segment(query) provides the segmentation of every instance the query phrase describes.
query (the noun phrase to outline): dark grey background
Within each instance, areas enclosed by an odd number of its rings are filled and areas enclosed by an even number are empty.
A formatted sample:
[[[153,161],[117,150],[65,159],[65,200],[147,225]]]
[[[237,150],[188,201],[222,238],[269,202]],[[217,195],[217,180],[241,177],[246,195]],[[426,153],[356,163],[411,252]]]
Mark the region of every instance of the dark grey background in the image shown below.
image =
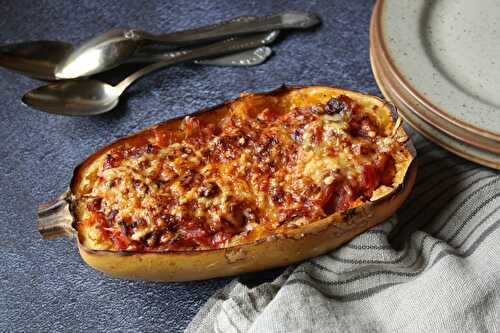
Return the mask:
[[[289,9],[303,9],[319,13],[324,21],[322,27],[311,32],[288,33],[274,46],[275,56],[265,64],[255,68],[223,68],[186,65],[164,70],[144,79],[128,90],[117,110],[107,115],[90,118],[69,118],[36,112],[23,105],[19,99],[27,90],[40,86],[40,82],[0,69],[0,331],[164,331],[169,332],[182,330],[214,291],[226,284],[230,279],[216,279],[203,282],[166,284],[124,281],[109,278],[87,267],[80,258],[74,243],[65,239],[43,242],[36,230],[36,206],[64,192],[76,164],[99,147],[131,132],[178,115],[187,114],[237,96],[242,91],[260,90],[286,83],[308,84],[325,83],[379,95],[370,69],[368,32],[372,1],[357,0],[329,1],[232,1],[212,0],[180,1],[130,1],[108,0],[101,1],[55,0],[0,0],[0,44],[32,40],[64,40],[76,43],[117,26],[140,28],[153,32],[169,31],[207,24],[235,16],[271,14]],[[240,277],[252,284],[271,278],[278,270]],[[110,82],[115,82],[126,74],[122,71],[103,76]]]

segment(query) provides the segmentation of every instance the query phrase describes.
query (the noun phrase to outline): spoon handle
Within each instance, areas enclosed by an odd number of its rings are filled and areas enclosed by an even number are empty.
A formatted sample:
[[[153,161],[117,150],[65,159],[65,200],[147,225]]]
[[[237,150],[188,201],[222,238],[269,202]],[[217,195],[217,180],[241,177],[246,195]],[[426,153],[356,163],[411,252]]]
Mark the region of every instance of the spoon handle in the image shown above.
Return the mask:
[[[261,47],[253,49],[247,50],[232,54],[204,60],[196,60],[195,63],[197,64],[217,66],[251,66],[259,64],[265,61],[270,56],[272,52],[269,47]],[[174,51],[158,54],[137,54],[125,61],[127,63],[135,63],[139,62],[149,63],[166,61],[173,58],[189,53],[191,50],[180,50],[178,51]]]
[[[265,46],[258,48],[227,55],[222,56],[208,59],[200,60],[195,60],[194,63],[199,65],[220,66],[255,66],[261,64],[267,60],[272,54],[272,48]]]
[[[234,53],[245,50],[256,48],[271,43],[275,40],[279,33],[277,30],[270,33],[262,34],[249,37],[240,38],[236,38],[208,45],[208,46],[197,48],[189,52],[167,60],[149,65],[139,70],[123,80],[115,88],[121,93],[131,84],[144,76],[162,68],[185,62],[225,55]]]
[[[288,11],[281,14],[260,17],[250,16],[243,16],[227,21],[204,27],[176,32],[155,35],[145,32],[138,32],[144,39],[160,43],[165,43],[177,45],[187,45],[197,43],[201,43],[214,41],[236,36],[269,31],[296,28],[309,28],[319,23],[320,19],[316,14],[300,11]]]

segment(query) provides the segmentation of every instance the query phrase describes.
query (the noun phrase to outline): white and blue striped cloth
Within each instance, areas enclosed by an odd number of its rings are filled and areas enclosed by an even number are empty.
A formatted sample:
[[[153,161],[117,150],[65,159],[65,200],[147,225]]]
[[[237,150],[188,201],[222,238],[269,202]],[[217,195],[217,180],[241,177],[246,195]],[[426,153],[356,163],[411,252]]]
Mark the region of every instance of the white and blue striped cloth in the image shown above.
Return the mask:
[[[419,164],[417,182],[409,199],[391,219],[355,238],[351,242],[332,252],[291,267],[274,281],[250,288],[235,280],[211,298],[187,328],[186,332],[397,332],[500,332],[500,172],[470,162],[453,155],[424,139],[419,134],[411,134],[417,148]]]

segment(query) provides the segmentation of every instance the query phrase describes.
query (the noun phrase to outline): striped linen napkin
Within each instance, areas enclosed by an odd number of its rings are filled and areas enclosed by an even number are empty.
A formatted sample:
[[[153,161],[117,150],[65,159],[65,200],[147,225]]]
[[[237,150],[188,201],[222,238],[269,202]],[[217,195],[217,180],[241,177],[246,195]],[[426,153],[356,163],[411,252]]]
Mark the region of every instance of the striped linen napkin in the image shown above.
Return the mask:
[[[419,168],[416,184],[412,194],[396,215],[384,223],[360,235],[339,249],[327,254],[290,267],[274,281],[250,288],[235,280],[213,296],[199,312],[185,332],[447,332],[500,332],[500,172],[474,164],[449,153],[426,140],[407,128],[417,148]]]

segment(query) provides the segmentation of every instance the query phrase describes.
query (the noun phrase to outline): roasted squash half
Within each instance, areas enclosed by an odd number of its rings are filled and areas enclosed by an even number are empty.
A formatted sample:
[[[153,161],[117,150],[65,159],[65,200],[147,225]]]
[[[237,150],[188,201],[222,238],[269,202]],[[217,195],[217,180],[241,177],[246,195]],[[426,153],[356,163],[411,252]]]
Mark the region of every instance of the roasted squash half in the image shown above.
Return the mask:
[[[409,195],[416,176],[415,152],[393,105],[373,96],[328,86],[284,87],[265,93],[244,93],[239,98],[183,118],[173,119],[119,140],[97,151],[76,168],[68,191],[55,201],[39,206],[39,229],[45,239],[63,235],[76,237],[80,254],[86,263],[98,270],[115,277],[160,281],[181,281],[207,279],[282,266],[322,254],[343,244],[362,232],[390,217]]]

